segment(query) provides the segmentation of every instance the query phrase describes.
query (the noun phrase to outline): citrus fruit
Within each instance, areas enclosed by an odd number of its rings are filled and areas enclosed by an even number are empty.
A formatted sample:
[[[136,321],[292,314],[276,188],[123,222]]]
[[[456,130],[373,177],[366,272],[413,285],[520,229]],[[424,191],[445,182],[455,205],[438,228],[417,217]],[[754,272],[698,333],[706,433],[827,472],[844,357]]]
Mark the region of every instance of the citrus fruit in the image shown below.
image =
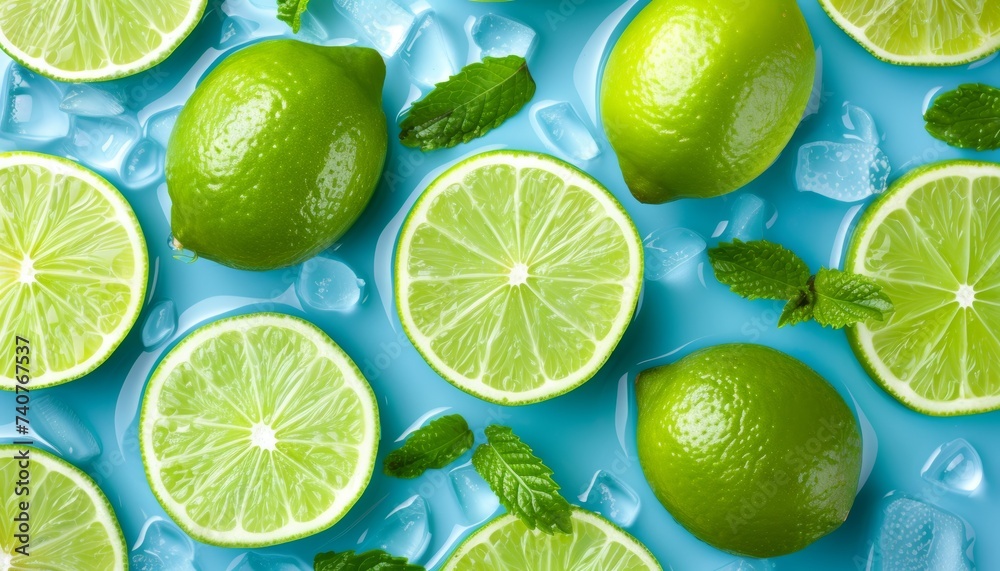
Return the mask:
[[[170,351],[151,376],[145,393],[140,422],[141,452],[152,491],[177,524],[197,540],[217,546],[269,546],[309,535],[332,526],[354,505],[366,487],[373,471],[379,434],[378,409],[369,385],[349,357],[317,327],[300,319],[280,314],[260,313],[220,320],[196,330]]]
[[[171,136],[166,154],[166,178],[172,202],[171,221],[174,238],[185,248],[204,257],[235,268],[263,270],[298,264],[330,246],[351,227],[370,201],[380,177],[387,150],[387,125],[380,101],[386,67],[380,55],[370,48],[317,46],[292,40],[273,40],[255,44],[228,57],[205,78],[181,112]]]
[[[893,302],[895,310],[885,322],[859,324],[848,331],[851,344],[861,363],[883,388],[907,406],[930,415],[957,415],[1000,409],[1000,333],[1000,236],[997,223],[1000,218],[1000,165],[968,161],[950,161],[917,168],[896,181],[889,191],[867,209],[852,238],[845,269],[874,278]]]
[[[745,185],[766,170],[789,141],[802,116],[811,92],[816,65],[813,43],[805,21],[794,0],[778,0],[707,2],[700,0],[652,0],[625,29],[608,58],[601,85],[601,112],[607,136],[618,158],[625,181],[636,198],[645,203],[660,203],[682,198],[701,198],[724,194]]]
[[[615,348],[632,317],[638,298],[643,264],[641,241],[631,220],[613,196],[590,176],[552,157],[520,151],[499,151],[480,154],[457,164],[432,182],[416,202],[403,225],[396,253],[395,282],[398,309],[403,328],[419,352],[438,373],[459,388],[484,399],[502,404],[524,404],[547,399],[576,388],[594,375]]]
[[[1000,49],[1000,2],[989,0],[973,3],[940,3],[921,0],[821,0],[821,4],[836,24],[863,47],[881,60],[900,65],[955,65],[979,59]]]
[[[103,178],[73,162],[36,153],[0,153],[0,339],[14,341],[19,336],[29,348],[28,379],[30,389],[55,385],[81,377],[103,363],[120,344],[137,319],[145,296],[148,262],[143,234],[132,210],[120,193]],[[25,369],[17,370],[12,358],[0,368],[0,388],[13,389]]]
[[[637,379],[637,434],[639,461],[655,495],[679,523],[703,541],[725,551],[762,558],[778,556],[797,551],[840,526],[846,519],[856,495],[862,460],[862,444],[857,421],[840,395],[820,376],[804,364],[776,350],[757,345],[733,344],[700,349],[676,362],[642,372]]]
[[[118,522],[108,501],[92,479],[80,470],[54,455],[34,448],[4,444],[0,446],[0,483],[7,492],[3,494],[2,517],[0,524],[0,561],[5,569],[16,570],[43,569],[49,571],[70,571],[93,570],[123,571],[127,569],[126,545]],[[16,520],[23,513],[27,514],[27,556],[15,550],[25,544],[14,535],[26,532],[19,527],[23,522]],[[22,509],[21,502],[28,502],[27,510]],[[14,492],[19,489],[27,490],[23,495]]]
[[[7,0],[0,5],[0,47],[25,67],[54,79],[70,82],[102,81],[130,75],[146,70],[166,59],[193,30],[201,18],[207,4],[206,0]]]
[[[548,534],[527,528],[523,522],[514,515],[504,514],[489,522],[470,536],[459,546],[442,567],[442,571],[495,571],[519,570],[544,571],[661,571],[660,566],[646,548],[628,533],[596,514],[575,508],[572,513],[573,533]]]

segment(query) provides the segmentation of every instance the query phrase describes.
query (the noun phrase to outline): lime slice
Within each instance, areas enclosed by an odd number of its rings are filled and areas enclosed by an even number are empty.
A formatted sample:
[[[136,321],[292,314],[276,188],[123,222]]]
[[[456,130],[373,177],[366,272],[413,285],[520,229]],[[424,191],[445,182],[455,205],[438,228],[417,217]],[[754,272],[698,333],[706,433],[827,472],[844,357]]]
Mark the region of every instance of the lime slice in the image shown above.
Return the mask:
[[[977,2],[932,2],[925,0],[820,0],[823,7],[837,25],[866,49],[878,58],[891,63],[903,65],[956,65],[979,59],[1000,49],[1000,2],[989,0]]]
[[[931,415],[957,415],[1000,409],[1000,271],[1000,165],[967,161],[949,161],[918,168],[894,183],[891,189],[865,212],[852,241],[845,269],[876,278],[896,306],[894,312],[886,322],[858,325],[848,333],[856,355],[875,380],[905,405]]]
[[[73,162],[34,153],[0,153],[0,337],[5,343],[21,336],[30,348],[29,385],[32,389],[63,383],[81,377],[103,363],[127,335],[138,316],[145,293],[148,263],[145,244],[136,216],[122,195],[104,179]],[[0,389],[14,389],[16,377],[24,373],[10,359],[0,367]]]
[[[107,80],[134,74],[150,68],[167,58],[190,33],[200,20],[207,4],[207,0],[6,0],[0,4],[0,47],[25,67],[57,80],[78,82]]]
[[[0,444],[0,486],[7,491],[3,495],[3,511],[0,520],[0,568],[14,570],[76,571],[93,570],[123,571],[127,569],[126,548],[121,530],[108,501],[92,479],[77,468],[49,453],[33,448]],[[25,510],[28,514],[28,557],[15,550],[23,544],[14,535],[22,532],[16,519]],[[15,490],[23,487],[24,480],[28,481],[26,494],[16,495]],[[22,454],[25,450],[28,456],[26,468]],[[21,509],[23,500],[28,502],[28,510]],[[21,472],[27,469],[28,478]]]
[[[420,353],[437,372],[459,388],[486,400],[504,404],[524,404],[544,400],[574,389],[593,376],[614,350],[632,316],[638,299],[642,268],[642,246],[635,226],[616,199],[594,179],[567,164],[547,156],[519,151],[501,151],[481,154],[461,162],[435,180],[417,201],[402,228],[395,265],[396,291],[401,324]]]
[[[510,514],[502,515],[483,526],[464,541],[444,564],[442,571],[496,571],[519,570],[544,571],[660,571],[661,567],[645,546],[623,530],[598,515],[577,508],[572,511],[573,534],[548,534],[527,528],[521,520]]]
[[[190,334],[166,356],[152,375],[146,389],[140,424],[141,451],[152,490],[170,516],[192,537],[213,545],[253,547],[277,544],[320,532],[340,520],[361,496],[372,475],[379,436],[378,410],[371,388],[350,358],[317,327],[301,319],[279,314],[262,313],[219,320]]]

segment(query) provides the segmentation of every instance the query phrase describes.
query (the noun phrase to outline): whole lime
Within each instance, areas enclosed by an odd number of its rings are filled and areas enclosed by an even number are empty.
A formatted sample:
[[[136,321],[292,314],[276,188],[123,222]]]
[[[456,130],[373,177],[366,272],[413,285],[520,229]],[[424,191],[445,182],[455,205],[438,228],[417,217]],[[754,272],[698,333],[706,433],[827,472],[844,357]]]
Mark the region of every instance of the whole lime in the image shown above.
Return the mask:
[[[372,49],[355,47],[323,47],[290,40],[273,40],[255,44],[228,57],[203,80],[181,112],[169,142],[166,159],[166,179],[172,203],[171,224],[175,240],[198,255],[235,268],[265,270],[297,264],[330,246],[352,226],[372,197],[383,168],[387,149],[387,124],[380,102],[386,67],[380,55]]]
[[[626,182],[638,201],[660,203],[685,197],[701,198],[724,194],[745,185],[766,170],[789,141],[808,103],[815,72],[815,53],[810,33],[795,0],[653,0],[627,27],[613,49],[604,72],[601,91],[601,109],[604,128],[617,155]]]
[[[840,526],[846,519],[855,498],[861,468],[862,446],[858,423],[842,398],[821,376],[802,363],[778,351],[758,345],[736,344],[706,348],[674,363],[642,372],[637,381],[639,461],[654,493],[676,520],[698,538],[725,551],[756,557],[773,557],[797,551]]]

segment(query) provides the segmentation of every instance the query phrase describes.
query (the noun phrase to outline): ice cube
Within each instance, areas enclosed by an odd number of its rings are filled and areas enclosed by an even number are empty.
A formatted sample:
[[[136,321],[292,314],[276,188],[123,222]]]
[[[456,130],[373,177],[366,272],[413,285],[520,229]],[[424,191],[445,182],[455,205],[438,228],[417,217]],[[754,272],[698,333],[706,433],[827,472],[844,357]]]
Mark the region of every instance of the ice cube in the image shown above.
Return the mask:
[[[3,106],[0,110],[0,133],[15,139],[24,139],[32,141],[48,141],[66,136],[70,127],[69,116],[62,112],[59,107],[62,96],[60,89],[54,82],[38,75],[14,62],[7,67],[0,91],[0,96]]]
[[[363,551],[378,549],[386,551],[396,556],[407,558],[411,562],[415,562],[425,553],[430,543],[429,516],[425,501],[420,495],[414,495],[395,508],[373,529],[369,529],[365,534],[359,549]]]
[[[125,111],[123,96],[85,84],[78,84],[70,87],[67,91],[60,104],[60,109],[66,113],[73,115],[93,117],[110,117],[120,115]]]
[[[147,137],[159,143],[163,148],[167,148],[170,136],[175,125],[182,107],[178,106],[160,112],[149,117],[146,123],[145,131]]]
[[[885,191],[890,171],[888,159],[878,146],[862,141],[845,143],[822,141],[805,144],[799,149],[796,176],[798,190],[813,192],[839,201],[854,202]]]
[[[456,64],[457,58],[450,40],[433,12],[429,11],[420,15],[419,21],[414,32],[403,48],[401,57],[411,76],[414,81],[425,86],[433,86],[448,79],[460,70]]]
[[[471,32],[473,41],[479,48],[483,57],[501,57],[509,55],[517,55],[527,59],[534,48],[536,43],[536,33],[531,27],[511,19],[495,14],[486,14],[478,19],[473,26]]]
[[[478,525],[493,516],[500,506],[499,500],[487,484],[474,468],[470,462],[449,471],[452,487],[466,520],[467,525]]]
[[[665,228],[654,231],[644,239],[645,255],[645,278],[654,281],[663,279],[676,270],[697,257],[706,249],[707,245],[704,239],[696,233],[686,228]]]
[[[843,125],[848,129],[848,133],[844,134],[845,138],[856,140],[876,146],[881,142],[881,138],[878,133],[873,117],[864,109],[849,103],[845,103],[842,118]]]
[[[101,169],[116,169],[126,151],[139,137],[139,128],[133,119],[118,117],[92,118],[87,117],[74,117],[72,121],[72,130],[66,144],[66,151],[91,166]]]
[[[533,106],[531,115],[532,123],[538,135],[545,144],[556,152],[568,158],[583,161],[590,160],[598,156],[601,151],[591,131],[584,123],[571,104],[567,102],[550,102],[538,103]]]
[[[76,464],[81,465],[91,461],[101,454],[101,447],[95,435],[70,406],[59,398],[45,392],[31,400],[32,407],[30,412],[34,414],[32,425],[35,432],[51,444],[66,458]]]
[[[236,559],[231,563],[227,571],[311,571],[312,567],[308,566],[301,560],[295,557],[284,555],[263,554],[251,552],[247,552]]]
[[[325,311],[349,311],[364,299],[366,291],[366,282],[358,277],[348,265],[336,259],[321,257],[317,257],[307,261],[302,265],[296,286],[296,291],[303,302],[312,308]]]
[[[129,567],[133,571],[197,571],[194,561],[194,544],[182,531],[173,524],[159,517],[154,517],[147,521],[141,530],[136,544],[131,551],[131,563]]]
[[[930,456],[921,470],[921,476],[926,480],[945,489],[962,494],[970,494],[978,488],[983,479],[983,468],[981,458],[973,446],[963,439],[959,438],[938,447]]]
[[[634,522],[638,514],[640,503],[639,495],[619,478],[605,471],[601,470],[594,474],[589,486],[585,492],[579,496],[582,506],[592,511],[598,512],[622,527],[628,527]]]
[[[965,523],[958,517],[935,506],[903,496],[892,496],[884,508],[877,536],[873,544],[868,570],[877,571],[970,571],[975,568],[971,555],[972,540],[968,535]]]
[[[769,216],[770,205],[757,195],[748,193],[739,195],[734,201],[731,207],[731,214],[720,240],[724,242],[729,242],[735,239],[750,241],[762,239],[766,221]]]
[[[221,28],[220,38],[217,44],[217,49],[224,50],[244,44],[251,40],[253,34],[260,26],[258,23],[238,16],[228,16],[223,22]]]
[[[156,181],[163,172],[164,156],[163,148],[156,142],[148,138],[144,138],[130,150],[123,163],[122,176],[127,185],[134,188],[143,186]]]
[[[377,50],[390,57],[396,54],[410,35],[416,19],[413,14],[391,0],[335,0],[336,6],[368,40]]]
[[[141,336],[144,347],[149,350],[154,349],[170,338],[176,330],[177,324],[177,317],[175,303],[171,300],[165,300],[156,304],[150,309],[142,329]]]

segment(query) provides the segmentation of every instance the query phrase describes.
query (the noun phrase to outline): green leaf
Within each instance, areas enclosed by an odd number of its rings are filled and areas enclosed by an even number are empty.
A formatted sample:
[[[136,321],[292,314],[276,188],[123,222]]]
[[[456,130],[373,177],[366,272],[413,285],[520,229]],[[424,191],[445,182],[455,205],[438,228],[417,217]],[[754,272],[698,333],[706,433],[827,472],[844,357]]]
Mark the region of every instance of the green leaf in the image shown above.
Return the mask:
[[[933,136],[955,147],[974,149],[979,151],[1000,149],[1000,89],[982,84],[964,84],[937,97],[924,116],[927,131]]]
[[[729,286],[732,291],[748,299],[765,299],[786,300],[791,298],[806,287],[810,276],[809,268],[802,259],[780,245],[764,240],[745,242],[735,240],[731,243],[723,243],[709,250],[709,258],[718,280],[722,283]]]
[[[471,448],[474,442],[474,435],[462,415],[454,414],[436,419],[426,426],[420,428],[409,436],[403,446],[387,455],[384,461],[384,474],[399,478],[416,478],[429,469],[440,469],[451,463]]]
[[[350,551],[337,553],[331,552],[317,554],[314,560],[314,571],[425,571],[425,567],[408,563],[407,559],[400,557],[395,557],[381,550],[374,550],[361,553]]]
[[[510,427],[492,425],[486,428],[487,444],[480,445],[473,454],[472,461],[473,466],[489,485],[507,511],[518,517],[531,529],[537,529],[550,534],[557,531],[572,533],[570,504],[559,494],[559,487],[551,477],[552,472],[513,432]]]
[[[883,321],[893,309],[893,304],[877,283],[868,277],[831,269],[821,269],[815,278],[814,287],[816,299],[813,309],[813,318],[823,326],[838,328],[869,320]]]
[[[803,289],[788,301],[783,310],[778,322],[778,328],[788,325],[795,325],[809,320],[813,318],[813,308],[815,303],[816,297],[815,293],[809,289]]]
[[[503,58],[485,58],[483,62],[470,64],[446,81],[438,84],[432,92],[415,103],[401,124],[400,139],[404,145],[427,151],[454,146],[482,136],[516,114],[535,94],[535,84],[528,70],[525,59],[512,54]]]
[[[301,26],[301,17],[306,11],[310,0],[277,0],[278,8],[277,15],[278,19],[288,24],[294,33],[298,33]]]

